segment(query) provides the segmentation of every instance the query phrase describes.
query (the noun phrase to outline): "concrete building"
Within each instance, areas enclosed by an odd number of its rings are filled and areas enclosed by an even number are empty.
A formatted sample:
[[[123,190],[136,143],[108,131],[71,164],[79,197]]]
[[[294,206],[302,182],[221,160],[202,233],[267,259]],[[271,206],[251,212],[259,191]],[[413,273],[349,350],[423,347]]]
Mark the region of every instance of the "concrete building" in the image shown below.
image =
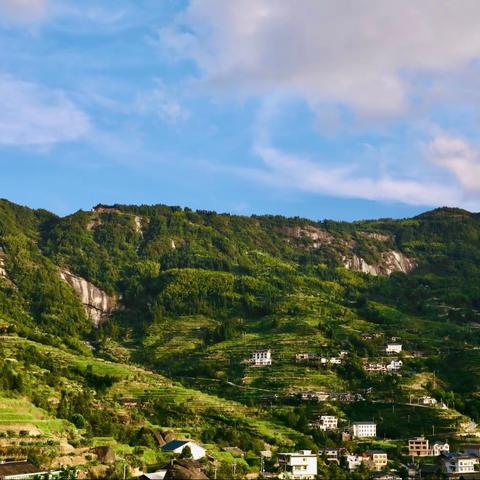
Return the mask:
[[[271,365],[272,361],[271,354],[271,350],[269,349],[265,349],[263,350],[259,350],[255,351],[252,353],[251,362],[254,366],[267,366]]]
[[[460,474],[475,473],[475,466],[480,463],[478,458],[470,455],[456,453],[454,454],[448,454],[442,459],[442,463],[447,475],[456,474]]]
[[[386,366],[387,371],[397,371],[401,369],[403,365],[403,364],[402,360],[390,360],[392,361],[388,364]]]
[[[448,454],[450,451],[450,447],[448,443],[449,442],[445,442],[437,441],[432,444],[432,450],[431,454],[434,456],[439,456],[443,454]]]
[[[312,453],[310,450],[302,450],[295,453],[278,453],[278,462],[281,470],[282,470],[278,477],[283,479],[300,480],[314,480],[317,475],[317,455]]]
[[[371,438],[376,437],[376,424],[373,422],[354,422],[352,426],[352,434],[354,438]]]
[[[422,436],[423,437],[417,437],[409,440],[408,445],[409,455],[413,457],[418,457],[427,456],[431,455],[429,445],[429,440]]]
[[[345,457],[346,462],[348,470],[350,471],[354,470],[360,466],[363,462],[367,460],[367,457],[366,457],[362,455],[350,454],[346,454]]]
[[[385,469],[388,463],[388,456],[386,452],[378,450],[368,451],[369,461],[369,463],[372,467],[374,470],[379,471]]]
[[[397,354],[402,352],[402,344],[393,343],[389,343],[386,347],[386,353],[389,354],[397,353]]]

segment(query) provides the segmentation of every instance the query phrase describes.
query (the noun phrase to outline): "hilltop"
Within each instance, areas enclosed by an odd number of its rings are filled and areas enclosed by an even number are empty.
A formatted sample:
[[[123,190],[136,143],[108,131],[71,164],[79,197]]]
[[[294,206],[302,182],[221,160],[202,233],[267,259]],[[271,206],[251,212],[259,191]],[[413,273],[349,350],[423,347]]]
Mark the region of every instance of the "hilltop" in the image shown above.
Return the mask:
[[[454,445],[462,435],[473,435],[480,412],[480,214],[443,207],[410,219],[386,219],[352,222],[318,221],[277,216],[240,216],[161,205],[150,206],[100,205],[62,218],[44,210],[34,210],[2,200],[0,204],[0,329],[3,333],[0,349],[1,386],[0,423],[7,434],[0,444],[6,457],[25,430],[33,433],[21,452],[49,463],[70,449],[78,464],[93,469],[96,458],[89,449],[110,444],[119,458],[128,454],[130,465],[158,465],[169,458],[160,449],[155,435],[173,432],[177,438],[189,436],[204,444],[227,472],[235,460],[223,447],[239,447],[247,453],[238,471],[258,471],[260,451],[299,448],[317,449],[342,443],[338,433],[321,433],[308,426],[325,412],[339,417],[343,428],[357,420],[376,420],[381,443],[368,445],[386,448],[399,462],[407,438],[421,434],[448,437]],[[402,369],[389,374],[368,372],[366,365],[401,359]],[[271,349],[272,365],[254,368],[250,363],[252,351]],[[421,397],[432,397],[446,408],[424,408],[413,404]],[[385,352],[386,343],[402,343],[403,352],[393,357]],[[9,417],[14,407],[25,412],[22,418]],[[319,391],[328,396],[326,401],[318,401]]]

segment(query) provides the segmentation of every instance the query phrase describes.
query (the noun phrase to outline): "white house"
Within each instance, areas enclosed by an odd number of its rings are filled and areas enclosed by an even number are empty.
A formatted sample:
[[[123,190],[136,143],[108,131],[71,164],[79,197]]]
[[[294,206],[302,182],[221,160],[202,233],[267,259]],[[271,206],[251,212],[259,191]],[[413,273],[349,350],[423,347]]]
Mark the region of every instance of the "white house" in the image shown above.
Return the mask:
[[[437,405],[438,401],[434,398],[429,396],[422,396],[424,397],[419,397],[418,402],[419,404],[433,406]]]
[[[338,419],[336,416],[330,415],[321,415],[320,419],[322,426],[323,424],[324,430],[333,430],[337,429],[338,425]]]
[[[314,480],[317,475],[317,455],[312,453],[310,450],[302,450],[295,453],[278,453],[278,462],[282,471],[278,477],[283,479],[302,480]]]
[[[354,470],[360,466],[367,458],[361,455],[351,454],[346,454],[345,457],[348,470],[350,471]]]
[[[401,369],[403,365],[403,364],[402,360],[393,360],[388,364],[386,366],[387,371],[397,371]]]
[[[354,422],[352,426],[352,434],[354,438],[369,438],[376,437],[376,424],[373,422]]]
[[[398,353],[402,352],[402,344],[391,343],[386,345],[386,352],[387,354]]]
[[[475,467],[479,462],[479,458],[468,455],[462,454],[448,454],[442,461],[442,462],[447,474],[454,474],[475,473]]]
[[[333,364],[338,365],[342,363],[342,362],[341,358],[335,357],[331,357],[330,359],[330,363]]]
[[[254,366],[266,366],[271,365],[272,361],[271,356],[271,350],[269,349],[265,349],[263,350],[259,350],[255,351],[252,353],[251,362]]]
[[[338,418],[335,416],[327,415],[323,415],[316,421],[309,424],[310,427],[313,428],[323,431],[336,430],[338,425]]]
[[[437,441],[433,443],[432,448],[432,455],[435,456],[439,456],[443,454],[447,454],[450,452],[450,448],[448,442],[445,442]]]
[[[186,447],[189,447],[194,460],[200,459],[206,456],[206,450],[202,447],[194,442],[190,440],[172,440],[166,444],[161,447],[163,452],[172,452],[180,455]]]

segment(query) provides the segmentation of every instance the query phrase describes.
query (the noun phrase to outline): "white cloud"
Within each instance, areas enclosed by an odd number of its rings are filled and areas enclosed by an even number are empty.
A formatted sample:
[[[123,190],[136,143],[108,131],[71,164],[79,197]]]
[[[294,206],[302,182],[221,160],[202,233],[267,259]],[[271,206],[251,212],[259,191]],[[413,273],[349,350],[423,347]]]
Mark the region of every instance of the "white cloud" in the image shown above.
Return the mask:
[[[0,145],[12,145],[43,146],[61,142],[76,140],[86,134],[91,128],[88,116],[74,105],[63,92],[46,89],[38,85],[19,80],[7,75],[0,75]]]
[[[194,59],[202,70],[208,83],[217,90],[254,95],[274,90],[286,91],[301,95],[313,105],[325,101],[342,103],[363,114],[397,115],[408,110],[412,85],[408,79],[417,72],[443,72],[460,68],[480,56],[480,2],[476,0],[463,0],[439,2],[435,0],[354,0],[303,0],[299,2],[280,0],[192,0],[186,11],[179,17],[177,27],[161,30],[162,47],[171,49],[175,54]]]
[[[262,169],[238,170],[238,172],[260,181],[279,187],[294,189],[312,193],[317,193],[349,198],[357,198],[380,201],[391,201],[414,205],[457,205],[463,203],[461,190],[453,186],[428,181],[398,178],[393,178],[387,175],[382,175],[377,177],[369,176],[368,172],[363,172],[358,166],[355,168],[351,166],[333,168],[318,162],[281,151],[273,147],[257,145],[254,152],[261,158],[266,168]]]
[[[467,194],[480,194],[480,150],[461,138],[443,134],[436,137],[429,145],[429,150],[431,158],[434,163],[443,167],[452,173],[465,190]]]
[[[161,81],[157,81],[154,89],[148,92],[139,95],[135,103],[135,107],[138,112],[144,114],[153,114],[170,123],[175,123],[187,120],[190,115],[189,111],[185,108],[182,105],[172,92],[168,91],[166,87]]]
[[[7,19],[20,22],[35,22],[41,20],[46,16],[48,8],[48,0],[0,0],[0,15],[3,14]]]

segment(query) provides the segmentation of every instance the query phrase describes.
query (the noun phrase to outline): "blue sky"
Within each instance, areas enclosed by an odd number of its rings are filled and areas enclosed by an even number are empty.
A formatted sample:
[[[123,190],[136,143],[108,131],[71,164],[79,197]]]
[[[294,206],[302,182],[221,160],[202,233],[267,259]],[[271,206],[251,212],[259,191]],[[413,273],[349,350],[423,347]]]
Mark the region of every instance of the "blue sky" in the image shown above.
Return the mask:
[[[268,213],[342,219],[409,216],[437,206],[455,206],[480,211],[480,162],[479,113],[480,3],[476,0],[448,2],[405,0],[336,0],[291,2],[287,0],[0,0],[0,130],[1,196],[29,206],[46,208],[63,215],[101,203],[164,203],[243,214]]]

